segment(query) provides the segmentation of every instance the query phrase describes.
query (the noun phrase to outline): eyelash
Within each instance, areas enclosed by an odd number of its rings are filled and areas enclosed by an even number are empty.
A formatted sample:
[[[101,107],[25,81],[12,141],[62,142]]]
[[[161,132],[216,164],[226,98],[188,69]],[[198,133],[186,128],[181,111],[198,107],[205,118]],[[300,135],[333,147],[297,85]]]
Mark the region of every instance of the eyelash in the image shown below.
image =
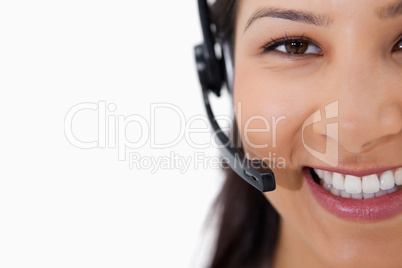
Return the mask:
[[[393,52],[397,52],[402,50],[402,43],[401,45],[402,41],[402,38],[400,38],[396,43],[393,48],[392,50]]]
[[[316,45],[308,38],[304,37],[304,35],[298,37],[294,36],[289,37],[285,33],[285,36],[279,39],[273,40],[265,44],[261,47],[263,53],[273,52],[283,54],[281,55],[292,57],[299,57],[315,55],[321,55],[321,49],[320,47]],[[279,47],[290,44],[291,43],[302,43],[307,44],[307,46],[306,50],[302,53],[298,54],[299,53],[294,53],[286,52],[278,50]],[[315,47],[320,52],[318,53],[304,53],[309,50],[311,46]]]
[[[301,57],[311,55],[320,55],[323,53],[316,53],[318,54],[310,53],[306,53],[300,54],[285,52],[278,50],[279,47],[288,44],[292,42],[297,43],[305,43],[309,46],[313,46],[317,48],[321,51],[321,49],[310,40],[303,35],[299,37],[290,37],[285,34],[285,36],[279,39],[274,40],[274,39],[261,47],[263,53],[274,52],[279,53],[285,56],[292,57]],[[402,39],[401,37],[394,46],[392,50],[392,52],[396,52],[401,51],[402,45],[401,46]]]

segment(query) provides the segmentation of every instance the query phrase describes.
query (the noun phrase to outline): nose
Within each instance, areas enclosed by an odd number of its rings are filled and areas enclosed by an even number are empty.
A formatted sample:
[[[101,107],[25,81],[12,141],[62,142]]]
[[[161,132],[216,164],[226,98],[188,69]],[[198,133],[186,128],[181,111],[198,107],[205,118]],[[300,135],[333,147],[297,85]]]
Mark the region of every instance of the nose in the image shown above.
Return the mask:
[[[332,71],[329,75],[328,91],[332,99],[338,101],[338,132],[336,137],[330,133],[326,133],[324,126],[318,124],[314,131],[333,139],[338,139],[338,144],[346,150],[352,153],[359,153],[367,151],[376,146],[402,132],[402,93],[400,67],[388,67],[392,64],[385,64],[383,59],[376,61],[363,53],[359,56],[339,57],[339,61],[333,64]]]

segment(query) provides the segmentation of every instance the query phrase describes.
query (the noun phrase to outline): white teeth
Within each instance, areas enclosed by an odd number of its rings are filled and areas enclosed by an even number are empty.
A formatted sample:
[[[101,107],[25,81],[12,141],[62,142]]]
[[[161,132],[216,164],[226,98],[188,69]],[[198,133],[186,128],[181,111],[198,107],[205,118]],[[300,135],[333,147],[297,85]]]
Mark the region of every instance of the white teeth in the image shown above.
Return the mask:
[[[396,186],[388,190],[387,191],[388,194],[398,191],[399,187],[398,189]]]
[[[395,182],[395,184],[400,185],[402,185],[402,168],[399,168],[395,173],[395,178],[394,176]]]
[[[350,175],[346,175],[345,180],[345,185],[344,183],[345,189],[345,191],[352,194],[357,194],[362,192],[362,183],[360,177],[358,177]],[[353,198],[353,195],[352,196]]]
[[[327,171],[322,172],[324,173],[324,181],[328,184],[332,184],[332,176],[331,172]]]
[[[346,198],[351,198],[351,194],[346,192],[347,191],[342,190],[341,193],[341,197]]]
[[[337,196],[341,196],[340,195],[341,190],[339,190],[333,187],[330,191],[333,195]]]
[[[390,170],[384,172],[380,175],[374,174],[361,177],[350,175],[343,175],[339,173],[316,169],[314,171],[318,178],[321,179],[321,184],[324,189],[330,192],[334,195],[344,198],[363,199],[368,199],[382,196],[402,189],[402,168],[399,168],[394,172]]]
[[[381,188],[383,190],[388,190],[394,187],[394,176],[392,171],[387,171],[383,173],[380,178]]]
[[[342,174],[336,173],[334,171],[332,178],[332,183],[333,187],[339,190],[344,190],[344,178]]]
[[[375,194],[373,193],[363,193],[363,198],[366,199],[374,198],[375,196]]]
[[[320,179],[324,179],[324,171],[318,169],[314,169],[315,172]]]
[[[375,196],[378,197],[388,194],[388,192],[383,190],[379,190],[376,194],[375,192]]]
[[[362,182],[363,192],[369,194],[378,192],[380,189],[380,183],[377,175],[368,175],[370,176],[365,176],[362,178]]]
[[[354,199],[362,199],[363,198],[363,194],[361,193],[355,193],[351,194],[351,197]]]
[[[332,185],[333,184],[328,184],[324,182],[323,185],[322,185],[325,190],[329,191],[333,188]]]

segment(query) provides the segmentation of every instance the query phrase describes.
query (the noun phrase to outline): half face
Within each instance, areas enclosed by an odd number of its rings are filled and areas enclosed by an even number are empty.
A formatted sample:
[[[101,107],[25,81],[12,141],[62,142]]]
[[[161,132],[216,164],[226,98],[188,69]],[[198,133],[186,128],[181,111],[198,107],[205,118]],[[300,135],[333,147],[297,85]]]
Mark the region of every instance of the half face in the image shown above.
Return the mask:
[[[400,251],[402,236],[402,142],[402,1],[388,0],[304,0],[294,1],[280,0],[242,0],[239,6],[236,28],[235,49],[235,79],[234,98],[237,120],[246,154],[265,160],[274,170],[278,189],[265,195],[282,217],[281,238],[277,254],[277,263],[284,263],[281,257],[285,250],[312,262],[338,267],[396,267],[402,263]]]

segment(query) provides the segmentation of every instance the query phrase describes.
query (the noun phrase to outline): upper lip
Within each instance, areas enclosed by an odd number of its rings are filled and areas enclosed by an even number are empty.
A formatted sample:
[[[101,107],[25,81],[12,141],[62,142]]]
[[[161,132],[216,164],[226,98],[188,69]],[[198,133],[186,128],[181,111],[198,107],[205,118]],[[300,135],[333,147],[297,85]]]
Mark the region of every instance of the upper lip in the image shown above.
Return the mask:
[[[366,176],[374,174],[378,174],[391,170],[395,170],[401,167],[402,167],[402,165],[384,166],[374,166],[376,165],[366,167],[362,166],[358,166],[352,167],[346,165],[342,165],[340,164],[339,166],[334,168],[335,167],[315,166],[309,166],[312,168],[338,173],[346,175],[351,175],[355,176],[360,177]]]

